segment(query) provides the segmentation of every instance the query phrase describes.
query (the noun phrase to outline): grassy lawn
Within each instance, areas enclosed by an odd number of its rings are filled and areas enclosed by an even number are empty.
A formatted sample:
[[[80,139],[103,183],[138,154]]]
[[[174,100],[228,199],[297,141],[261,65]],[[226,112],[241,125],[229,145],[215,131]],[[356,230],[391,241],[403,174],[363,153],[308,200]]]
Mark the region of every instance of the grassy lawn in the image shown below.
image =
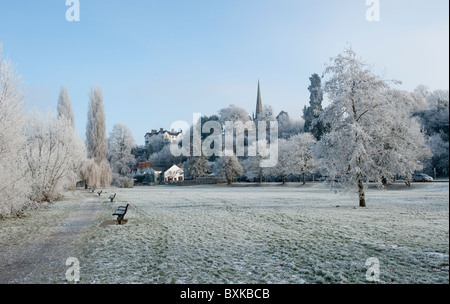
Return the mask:
[[[81,258],[83,282],[114,283],[284,283],[366,283],[367,259],[374,256],[380,263],[380,283],[449,283],[449,223],[448,184],[418,184],[412,189],[397,186],[384,191],[370,190],[368,194],[368,208],[359,208],[355,199],[334,194],[319,183],[302,187],[245,187],[209,186],[187,187],[139,187],[118,192],[119,202],[111,205],[110,212],[122,202],[131,202],[127,225],[120,226],[93,227]]]
[[[70,250],[59,251],[61,255],[70,255],[79,259],[81,283],[256,283],[369,283],[366,279],[366,260],[371,257],[379,260],[379,283],[449,283],[449,183],[415,184],[410,188],[396,184],[385,190],[369,189],[367,196],[368,208],[359,208],[356,199],[346,195],[337,195],[319,183],[305,185],[291,184],[287,186],[273,185],[198,186],[186,187],[171,186],[137,187],[130,189],[107,189],[108,192],[117,192],[116,202],[110,203],[106,197],[99,198],[83,190],[69,191],[63,201],[53,203],[42,209],[29,211],[26,218],[0,221],[0,240],[4,245],[0,251],[0,262],[16,250],[25,257],[35,241],[51,237],[61,226],[82,225],[87,212],[83,208],[89,205],[90,223],[77,232],[77,240],[70,243]],[[100,225],[103,221],[113,220],[112,214],[117,207],[131,202],[131,206],[125,218],[129,221],[124,225]],[[62,269],[50,282],[63,283],[65,267],[62,263]],[[69,217],[77,209],[77,218]]]

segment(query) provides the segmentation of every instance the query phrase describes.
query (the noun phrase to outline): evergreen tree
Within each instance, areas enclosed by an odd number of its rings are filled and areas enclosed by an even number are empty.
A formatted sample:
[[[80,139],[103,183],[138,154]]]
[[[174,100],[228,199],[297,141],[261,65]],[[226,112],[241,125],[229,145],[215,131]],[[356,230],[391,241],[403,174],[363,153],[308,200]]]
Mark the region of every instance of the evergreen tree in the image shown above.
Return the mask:
[[[310,132],[318,141],[326,131],[326,129],[323,123],[317,119],[322,111],[323,92],[322,88],[321,79],[318,74],[315,73],[309,78],[311,83],[308,88],[310,95],[309,107],[304,106],[303,113],[303,117],[305,121],[304,126],[304,132]]]

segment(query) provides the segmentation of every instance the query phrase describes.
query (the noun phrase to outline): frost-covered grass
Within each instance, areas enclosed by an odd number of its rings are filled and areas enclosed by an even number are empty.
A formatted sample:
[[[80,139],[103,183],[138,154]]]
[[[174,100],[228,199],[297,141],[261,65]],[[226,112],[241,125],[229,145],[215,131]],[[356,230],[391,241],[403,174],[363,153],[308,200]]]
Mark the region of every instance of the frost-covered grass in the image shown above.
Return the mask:
[[[380,260],[380,283],[449,283],[449,183],[417,184],[410,188],[400,184],[391,186],[386,190],[370,189],[367,194],[367,208],[360,208],[356,198],[335,194],[320,184],[291,184],[287,186],[271,185],[202,186],[184,187],[171,186],[141,187],[130,189],[106,189],[117,194],[116,201],[111,203],[104,197],[81,190],[69,191],[63,199],[36,210],[28,210],[25,218],[13,218],[0,221],[0,282],[64,283],[65,261],[69,256],[78,257],[81,267],[81,283],[366,283],[366,258],[375,257]],[[128,223],[121,226],[100,226],[101,221],[113,220],[112,214],[117,206],[131,202],[131,207],[126,216]]]
[[[25,211],[20,217],[14,217],[0,220],[0,284],[11,283],[58,283],[65,282],[65,273],[67,269],[65,262],[67,258],[78,255],[80,247],[87,235],[84,231],[89,231],[90,226],[97,225],[104,213],[101,203],[81,191],[72,191],[67,193],[65,198],[50,204],[42,205],[37,209]]]
[[[359,208],[357,199],[335,194],[320,184],[280,186],[227,185],[183,187],[172,186],[138,187],[131,189],[117,189],[117,202],[106,204],[105,220],[112,219],[111,215],[117,206],[130,202],[132,206],[126,216],[128,224],[120,226],[92,227],[84,244],[79,250],[82,283],[293,283],[366,283],[366,258],[375,257],[380,260],[380,283],[449,283],[449,183],[415,184],[411,188],[401,185],[394,185],[385,190],[370,189],[367,194],[367,208]]]

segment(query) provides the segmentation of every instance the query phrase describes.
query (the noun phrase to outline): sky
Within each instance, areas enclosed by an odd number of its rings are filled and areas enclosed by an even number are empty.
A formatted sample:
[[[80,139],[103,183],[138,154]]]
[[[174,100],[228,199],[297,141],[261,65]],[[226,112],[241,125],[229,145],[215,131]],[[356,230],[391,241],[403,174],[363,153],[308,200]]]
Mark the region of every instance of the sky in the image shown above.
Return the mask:
[[[271,104],[276,114],[283,110],[295,119],[301,119],[303,107],[309,103],[309,78],[313,73],[322,74],[331,57],[335,57],[349,46],[373,68],[374,73],[385,78],[403,81],[397,88],[411,92],[422,83],[432,90],[449,88],[449,2],[445,0],[358,0],[157,0],[79,0],[80,21],[68,22],[65,14],[74,4],[66,5],[66,0],[0,0],[0,40],[4,54],[14,63],[27,88],[27,109],[37,109],[42,112],[55,111],[61,84],[67,87],[74,111],[76,129],[82,139],[85,135],[90,87],[99,86],[103,89],[107,131],[108,135],[116,122],[129,126],[137,145],[144,145],[144,135],[154,129],[169,129],[174,122],[181,120],[192,124],[193,112],[211,116],[231,104],[245,108],[251,116],[256,107],[257,85],[259,79],[263,104]],[[379,3],[379,21],[367,21],[366,11],[376,8],[374,1]]]

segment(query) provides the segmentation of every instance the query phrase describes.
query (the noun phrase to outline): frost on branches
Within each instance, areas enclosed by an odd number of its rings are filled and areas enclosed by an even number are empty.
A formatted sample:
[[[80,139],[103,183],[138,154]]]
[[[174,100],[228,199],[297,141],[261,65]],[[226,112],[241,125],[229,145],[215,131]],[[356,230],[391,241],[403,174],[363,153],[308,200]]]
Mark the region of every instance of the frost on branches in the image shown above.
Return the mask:
[[[90,101],[88,111],[88,119],[86,127],[86,144],[88,159],[82,166],[80,172],[82,178],[86,181],[88,185],[96,187],[108,187],[111,185],[112,177],[112,172],[111,167],[107,159],[108,145],[106,134],[106,127],[102,89],[99,87],[92,87],[89,95]]]
[[[238,159],[235,155],[230,156],[223,156],[218,158],[214,164],[213,171],[217,176],[221,177],[225,177],[229,185],[233,183],[233,179],[243,174],[243,168]]]
[[[123,124],[118,123],[114,125],[108,141],[108,159],[112,167],[113,172],[122,175],[126,175],[131,172],[131,168],[135,162],[135,158],[131,151],[135,145],[135,141],[131,132],[127,126]]]
[[[75,123],[74,114],[72,107],[72,105],[67,89],[65,86],[61,86],[60,91],[59,97],[58,98],[58,102],[57,106],[58,116],[63,116],[70,122],[73,127],[75,127]]]
[[[430,154],[425,142],[425,138],[421,131],[418,121],[412,118],[411,111],[407,104],[389,86],[387,82],[374,75],[368,66],[359,59],[351,49],[348,49],[332,60],[332,64],[324,70],[330,77],[325,84],[325,89],[331,103],[321,114],[319,118],[322,122],[330,126],[330,132],[323,136],[317,147],[317,153],[320,157],[324,174],[329,176],[333,180],[339,181],[339,185],[343,190],[357,193],[360,206],[366,207],[365,192],[368,181],[376,181],[381,188],[384,180],[388,180],[399,174],[408,178],[414,171],[422,169],[421,159]]]
[[[278,142],[278,157],[276,166],[270,167],[263,169],[263,172],[267,175],[277,176],[281,177],[283,185],[286,183],[286,177],[293,172],[291,167],[293,154],[292,153],[289,140],[279,139]]]
[[[288,165],[291,170],[291,173],[295,174],[297,173],[301,174],[302,182],[304,184],[306,184],[306,175],[316,172],[319,166],[319,162],[316,158],[313,153],[314,148],[317,142],[313,134],[309,133],[303,133],[292,136],[289,140],[290,152],[292,154],[288,162]]]
[[[191,178],[195,180],[200,177],[208,176],[208,175],[211,171],[207,161],[206,157],[202,156],[200,157],[190,157],[185,163],[184,161],[183,168],[184,172],[187,178]]]
[[[23,155],[25,142],[25,138],[23,134],[24,122],[23,109],[22,109],[25,92],[21,78],[16,72],[14,67],[10,61],[2,56],[2,47],[0,44],[0,194],[0,217],[11,215],[23,209],[29,201],[27,197],[29,193],[28,173],[26,169],[25,159]]]
[[[86,153],[84,144],[78,137],[74,129],[71,121],[64,116],[57,117],[56,115],[52,114],[43,115],[36,112],[30,115],[27,119],[26,132],[27,143],[25,151],[25,158],[28,165],[27,169],[31,175],[31,183],[32,191],[30,197],[31,200],[39,203],[46,201],[51,201],[59,197],[65,189],[76,186],[75,185],[78,180],[78,169],[86,158]]]

